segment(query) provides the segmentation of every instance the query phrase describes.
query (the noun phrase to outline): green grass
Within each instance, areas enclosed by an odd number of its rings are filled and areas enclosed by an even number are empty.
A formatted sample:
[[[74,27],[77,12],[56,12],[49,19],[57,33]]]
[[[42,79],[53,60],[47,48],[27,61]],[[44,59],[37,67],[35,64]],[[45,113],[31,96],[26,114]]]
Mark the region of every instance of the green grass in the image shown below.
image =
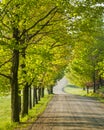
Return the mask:
[[[43,99],[42,97],[40,102],[39,100],[39,103],[35,105],[36,106],[32,108],[34,109],[29,110],[29,114],[23,118],[21,118],[21,122],[24,122],[28,120],[28,119],[32,119],[32,117],[34,121],[35,117],[37,120],[37,118],[45,109],[52,96],[53,95],[49,95],[45,96]]]
[[[72,94],[79,95],[83,96],[86,95],[86,91],[83,91],[83,89],[74,85],[68,84],[70,85],[67,85],[64,89],[65,92],[68,93]]]
[[[9,123],[10,125],[11,119],[11,107],[10,103],[11,105],[10,100],[10,96],[1,96],[0,99],[0,130],[6,130],[8,125]]]
[[[98,93],[93,93],[93,91],[91,90],[89,90],[89,94],[86,94],[88,93],[81,88],[74,85],[68,84],[70,85],[67,85],[64,89],[65,92],[71,94],[83,96],[86,96],[95,98],[101,102],[104,102],[104,97],[100,96],[102,95]],[[102,88],[98,91],[103,92],[104,92],[104,88]]]
[[[52,96],[53,95],[47,95],[47,93],[43,99],[42,97],[40,102],[39,100],[39,104],[38,104],[31,110],[29,110],[29,113],[27,117],[26,115],[23,119],[22,117],[21,120],[22,123],[18,125],[17,123],[11,123],[11,105],[10,101],[11,103],[10,95],[8,96],[4,96],[6,97],[2,96],[0,98],[0,130],[12,130],[16,127],[20,127],[19,128],[26,126],[24,125],[20,125],[22,124],[26,124],[23,122],[27,122],[27,120],[33,120],[37,119],[37,118],[45,109],[49,101],[51,100]]]
[[[40,114],[42,114],[45,109],[46,109],[48,102],[52,99],[53,95],[46,95],[45,97],[40,100],[42,101],[39,101],[39,103],[35,105],[36,106],[32,108],[34,109],[29,110],[29,114],[23,118],[21,118],[21,124],[20,124],[16,127],[20,129],[19,130],[22,128],[27,127],[29,123],[29,122],[33,122],[34,121],[38,118]]]
[[[104,86],[103,86],[99,89],[99,93],[100,92],[104,93]]]

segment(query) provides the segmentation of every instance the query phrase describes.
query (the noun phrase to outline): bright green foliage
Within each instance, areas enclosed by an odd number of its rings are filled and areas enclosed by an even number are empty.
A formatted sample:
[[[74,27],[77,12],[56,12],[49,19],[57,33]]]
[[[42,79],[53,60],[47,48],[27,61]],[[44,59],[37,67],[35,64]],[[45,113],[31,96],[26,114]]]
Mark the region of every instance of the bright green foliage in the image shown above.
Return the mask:
[[[103,65],[101,65],[103,62],[103,58],[104,54],[102,50],[104,50],[104,44],[102,38],[104,32],[103,27],[104,23],[103,16],[104,6],[100,3],[103,3],[103,1],[99,1],[99,2],[95,0],[96,1],[71,1],[72,5],[76,6],[74,10],[72,10],[73,14],[72,18],[69,22],[70,29],[73,29],[73,31],[69,31],[70,34],[71,32],[74,36],[75,40],[74,39],[75,45],[75,47],[74,47],[70,58],[69,65],[66,70],[67,76],[70,80],[73,83],[83,87],[85,86],[87,82],[95,82],[92,80],[94,80],[98,81],[100,76],[101,78],[103,74],[103,69],[99,68]],[[71,15],[68,14],[69,18]]]
[[[104,44],[103,41],[99,40],[97,37],[93,37],[89,35],[85,34],[82,38],[83,41],[76,42],[75,46],[73,50],[71,59],[69,65],[68,69],[67,67],[68,74],[69,75],[67,75],[72,82],[78,85],[83,87],[87,85],[85,84],[88,82],[94,82],[93,79],[95,75],[95,79],[98,83],[100,77],[104,78],[103,77],[103,68],[101,68],[101,66],[103,67],[102,62],[103,64],[104,51],[103,53],[104,48]]]
[[[7,0],[3,0],[0,4],[0,66],[0,75],[5,77],[0,77],[0,84],[1,82],[0,90],[5,92],[5,88],[8,92],[10,88],[8,80],[6,83],[4,78],[8,78],[11,82],[13,79],[14,86],[17,85],[17,91],[15,91],[18,97],[18,89],[22,91],[25,90],[26,84],[31,88],[35,87],[39,88],[44,87],[42,88],[48,87],[48,89],[54,86],[55,82],[63,76],[65,68],[69,63],[68,70],[68,75],[73,81],[82,86],[88,81],[92,81],[93,74],[96,72],[96,80],[100,76],[104,77],[103,52],[102,36],[100,32],[103,32],[103,20],[102,16],[103,12],[103,6],[98,6],[96,0],[89,1],[87,0],[78,1],[68,0]],[[15,73],[15,69],[17,74],[16,77],[13,77],[13,73]],[[17,65],[14,63],[19,63],[19,65],[15,67],[12,65]],[[13,78],[18,80],[15,81],[14,82]],[[17,59],[15,60],[14,53]],[[102,4],[102,1],[98,2]],[[102,52],[100,55],[99,52]],[[99,32],[95,32],[98,30]]]
[[[65,92],[71,94],[83,96],[87,95],[86,94],[86,92],[81,88],[77,86],[71,85],[73,84],[68,84],[64,89]]]
[[[1,106],[0,112],[0,130],[2,129],[3,130],[4,130],[4,127],[6,130],[5,126],[6,128],[6,123],[10,122],[11,120],[11,112],[10,108],[11,110],[10,103],[10,95],[8,96],[1,96],[0,94],[0,108]],[[7,108],[7,106],[8,106],[8,107]]]
[[[4,78],[5,77],[0,77],[0,94],[4,94],[3,95],[8,93],[10,90],[9,80],[6,78],[10,76],[10,72],[11,62],[10,64],[12,57],[11,59],[11,54],[8,49],[4,46],[2,46],[4,47],[0,46],[0,75],[4,75],[6,77]]]
[[[42,41],[40,41],[38,45],[31,45],[31,48],[28,48],[27,52],[26,65],[26,69],[28,72],[29,73],[25,76],[27,76],[27,80],[29,81],[29,78],[31,83],[31,79],[35,77],[35,83],[37,82],[37,84],[34,85],[37,86],[38,83],[38,82],[42,82],[43,80],[43,87],[44,85],[46,86],[50,83],[50,85],[48,85],[48,86],[52,85],[54,85],[54,79],[57,80],[56,78],[61,69],[65,68],[65,67],[68,62],[69,61],[66,61],[65,57],[67,56],[67,52],[64,51],[68,50],[67,51],[69,50],[65,48],[65,50],[63,47],[58,49],[57,51],[57,45],[55,44],[52,49],[52,46],[55,41],[52,39],[48,37],[44,37]],[[31,64],[31,69],[30,67]],[[52,84],[51,81],[53,82]],[[53,77],[52,76],[53,74]],[[53,81],[52,80],[53,78]]]

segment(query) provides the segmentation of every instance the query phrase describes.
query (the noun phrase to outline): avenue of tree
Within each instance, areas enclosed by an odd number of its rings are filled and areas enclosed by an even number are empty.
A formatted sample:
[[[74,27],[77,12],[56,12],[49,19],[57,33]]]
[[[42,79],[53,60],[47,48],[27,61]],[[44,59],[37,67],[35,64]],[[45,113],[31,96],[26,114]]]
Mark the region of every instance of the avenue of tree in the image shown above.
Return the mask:
[[[11,116],[13,122],[20,122],[20,114],[24,116],[28,114],[28,110],[32,108],[44,95],[44,89],[47,88],[50,95],[52,92],[52,88],[56,82],[58,80],[62,78],[65,72],[67,77],[74,83],[78,85],[83,87],[90,83],[94,83],[94,93],[96,90],[96,85],[99,80],[101,87],[103,82],[104,72],[104,59],[103,61],[104,53],[103,51],[104,47],[104,40],[103,36],[104,32],[104,27],[103,25],[104,21],[103,17],[104,13],[103,7],[104,7],[101,0],[98,1],[94,0],[90,1],[86,0],[79,1],[79,0],[43,0],[2,0],[0,3],[0,92],[4,93],[11,92],[11,104],[12,118]]]

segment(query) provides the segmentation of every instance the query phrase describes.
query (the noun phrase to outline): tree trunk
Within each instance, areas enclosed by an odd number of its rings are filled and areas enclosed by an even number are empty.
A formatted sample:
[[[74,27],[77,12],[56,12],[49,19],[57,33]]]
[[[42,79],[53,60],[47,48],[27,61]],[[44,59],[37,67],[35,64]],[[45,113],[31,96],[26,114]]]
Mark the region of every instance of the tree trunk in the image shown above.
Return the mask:
[[[82,88],[84,92],[86,89],[84,86],[83,88]]]
[[[99,87],[103,86],[103,81],[100,75],[99,80],[99,84],[100,86]]]
[[[38,104],[38,99],[37,88],[34,88],[34,92],[35,100],[36,104]]]
[[[12,121],[15,122],[19,122],[19,98],[18,91],[19,93],[18,87],[19,89],[18,84],[18,75],[19,61],[19,50],[15,49],[13,51],[13,57],[12,61],[11,74],[12,77],[10,82],[11,84],[11,102],[12,116]],[[17,28],[14,28],[13,31],[13,39],[14,37],[16,41],[15,44],[18,45],[19,44],[18,39],[18,33],[19,33]]]
[[[19,90],[19,114],[21,111],[21,90]]]
[[[40,101],[41,97],[41,88],[39,86],[38,91],[38,101]]]
[[[36,102],[35,99],[35,88],[33,88],[33,107],[34,107]]]
[[[12,115],[12,121],[15,122],[19,122],[19,103],[18,88],[18,72],[19,58],[19,52],[15,50],[14,53],[14,55],[12,63],[12,72],[11,87],[11,101]]]
[[[51,86],[50,89],[50,93],[53,94],[53,86]]]
[[[96,93],[96,80],[95,73],[94,71],[93,82],[93,93]]]
[[[32,96],[31,87],[29,87],[29,108],[32,109]]]
[[[42,87],[41,90],[42,91],[41,94],[43,98],[44,96],[44,87]]]
[[[29,86],[27,82],[25,86],[24,85],[23,94],[23,105],[22,116],[24,116],[28,114],[28,91],[29,93],[28,89],[29,91]]]
[[[28,106],[29,98],[29,85],[27,81],[26,84],[23,89],[23,105],[22,116],[24,116],[28,114],[28,108],[29,104]],[[26,55],[26,47],[25,47],[23,48],[22,49],[21,55],[22,53],[22,59],[23,57],[24,61],[21,65],[22,70],[24,75],[26,75],[27,71],[26,73],[26,70],[23,69],[26,67],[25,61]],[[25,79],[24,78],[24,80],[25,80]]]
[[[89,94],[89,86],[85,87],[87,88],[87,94]]]
[[[52,94],[50,92],[50,88],[47,88],[48,94]]]

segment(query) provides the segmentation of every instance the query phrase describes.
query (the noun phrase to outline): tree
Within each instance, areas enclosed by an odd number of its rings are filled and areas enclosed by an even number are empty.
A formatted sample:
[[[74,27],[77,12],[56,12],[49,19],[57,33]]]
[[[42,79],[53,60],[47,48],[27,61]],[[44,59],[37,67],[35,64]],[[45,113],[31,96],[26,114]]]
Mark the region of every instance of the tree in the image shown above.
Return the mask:
[[[19,114],[20,110],[19,105],[19,93],[20,89],[19,84],[21,85],[24,91],[24,99],[29,99],[27,98],[28,92],[28,87],[32,85],[34,81],[36,86],[39,85],[40,81],[43,80],[44,71],[46,71],[46,75],[48,75],[50,80],[52,77],[52,81],[49,86],[53,84],[59,74],[53,74],[54,70],[59,70],[62,72],[64,67],[66,67],[67,61],[70,58],[65,54],[73,47],[72,42],[73,43],[79,40],[78,36],[80,36],[84,31],[85,24],[87,31],[91,27],[89,23],[92,17],[94,18],[97,11],[98,11],[98,16],[102,15],[102,7],[97,7],[96,2],[78,1],[75,7],[75,1],[54,0],[46,0],[42,1],[32,0],[6,0],[0,3],[0,15],[1,13],[0,22],[0,47],[4,47],[7,48],[6,53],[9,52],[11,57],[6,58],[7,60],[1,63],[1,66],[6,65],[9,70],[5,75],[4,70],[0,75],[10,79],[11,91],[12,116],[12,121],[19,122]],[[29,48],[33,52],[35,51],[30,48],[32,47],[40,54],[37,58],[35,54],[36,61],[32,56],[33,55],[27,54]],[[26,104],[26,114],[28,111],[28,103],[24,101],[25,106]],[[62,53],[57,53],[57,47],[62,48],[58,51],[62,51]],[[42,45],[41,48],[33,45],[35,44]],[[89,12],[91,12],[91,17],[86,17]],[[34,59],[31,67],[31,59]],[[66,63],[62,63],[61,59],[62,60]],[[46,81],[42,81],[47,83],[47,77]],[[55,52],[56,55],[52,54]],[[32,74],[35,70],[36,72]],[[23,74],[20,76],[21,72]],[[42,53],[39,52],[42,50]],[[59,58],[59,60],[55,59]],[[19,78],[22,77],[22,79]],[[93,12],[92,10],[93,7]],[[35,77],[35,82],[34,80]]]
[[[49,22],[54,16],[56,11],[56,7],[51,8],[49,12],[48,13],[46,12],[44,16],[41,15],[42,17],[35,21],[32,18],[32,22],[31,25],[29,21],[32,17],[31,18],[32,14],[33,5],[36,5],[37,2],[35,1],[15,1],[9,0],[11,1],[6,0],[5,3],[1,3],[1,10],[0,10],[2,15],[0,19],[1,37],[1,43],[5,44],[12,52],[12,54],[11,54],[13,58],[12,60],[11,73],[10,81],[11,85],[11,94],[12,114],[12,121],[17,122],[19,122],[19,111],[18,91],[19,88],[18,83],[18,78],[19,60],[19,54],[21,50],[22,47],[23,49],[25,45],[26,47],[26,44],[22,44],[27,42],[37,35]],[[34,30],[34,28],[37,28],[37,25],[40,26],[35,32],[31,34]],[[43,21],[43,25],[42,26],[40,25],[41,21]],[[29,32],[28,33],[27,37],[24,36],[26,36],[27,32]],[[26,9],[28,9],[27,13],[26,10]],[[52,16],[49,15],[52,13]],[[46,17],[51,16],[48,18]],[[38,12],[37,15],[39,15]],[[34,9],[33,12],[35,11]],[[28,38],[28,40],[26,39],[27,38]],[[6,37],[5,35],[6,33]],[[44,20],[45,19],[47,20]]]

